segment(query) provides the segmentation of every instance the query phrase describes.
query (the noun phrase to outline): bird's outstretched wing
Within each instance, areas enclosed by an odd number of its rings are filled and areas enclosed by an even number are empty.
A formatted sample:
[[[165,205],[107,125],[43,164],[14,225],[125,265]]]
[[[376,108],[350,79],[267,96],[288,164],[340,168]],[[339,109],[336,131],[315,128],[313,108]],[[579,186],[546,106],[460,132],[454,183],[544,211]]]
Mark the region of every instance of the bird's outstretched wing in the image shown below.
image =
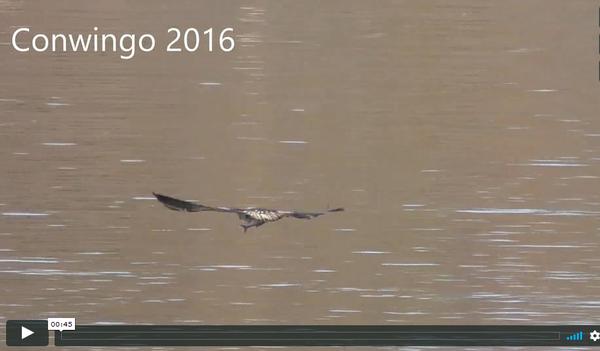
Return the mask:
[[[212,207],[188,201],[178,199],[164,195],[152,192],[156,199],[168,208],[172,210],[178,211],[195,212],[206,211],[227,212],[231,212],[236,213],[240,210],[234,208],[222,207]]]
[[[344,211],[344,208],[333,208],[335,209],[330,209],[324,212],[314,212],[292,211],[282,211],[286,216],[301,219],[310,219],[315,218],[330,212],[339,212]]]

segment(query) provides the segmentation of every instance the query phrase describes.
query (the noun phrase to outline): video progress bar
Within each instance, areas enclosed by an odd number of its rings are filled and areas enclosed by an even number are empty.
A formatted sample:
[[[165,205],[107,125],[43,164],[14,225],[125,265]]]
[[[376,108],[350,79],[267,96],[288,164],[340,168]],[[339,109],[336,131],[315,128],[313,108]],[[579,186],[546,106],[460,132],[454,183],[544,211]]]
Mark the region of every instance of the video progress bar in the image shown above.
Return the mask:
[[[283,325],[191,326],[146,325],[118,325],[112,326],[78,325],[74,331],[55,331],[55,346],[592,346],[600,343],[591,342],[588,337],[576,342],[566,340],[565,336],[582,331],[587,337],[594,326],[468,326],[401,326],[377,325]]]

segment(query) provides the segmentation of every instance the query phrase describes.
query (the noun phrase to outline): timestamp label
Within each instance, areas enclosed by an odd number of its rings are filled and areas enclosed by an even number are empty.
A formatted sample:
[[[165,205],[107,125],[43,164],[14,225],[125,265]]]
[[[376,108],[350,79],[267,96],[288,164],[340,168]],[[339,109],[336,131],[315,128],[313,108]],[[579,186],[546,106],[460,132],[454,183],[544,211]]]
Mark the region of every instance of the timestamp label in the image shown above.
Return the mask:
[[[56,330],[60,331],[67,330],[75,330],[75,318],[48,318],[48,330]]]

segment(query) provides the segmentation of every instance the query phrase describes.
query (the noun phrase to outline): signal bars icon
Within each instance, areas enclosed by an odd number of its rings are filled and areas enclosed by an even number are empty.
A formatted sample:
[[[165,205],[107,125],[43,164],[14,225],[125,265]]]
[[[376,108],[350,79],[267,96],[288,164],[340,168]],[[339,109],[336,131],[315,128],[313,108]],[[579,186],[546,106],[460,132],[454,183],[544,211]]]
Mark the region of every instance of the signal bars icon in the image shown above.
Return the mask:
[[[578,331],[580,332],[577,332],[567,336],[566,339],[568,341],[583,341],[584,333],[583,331]]]

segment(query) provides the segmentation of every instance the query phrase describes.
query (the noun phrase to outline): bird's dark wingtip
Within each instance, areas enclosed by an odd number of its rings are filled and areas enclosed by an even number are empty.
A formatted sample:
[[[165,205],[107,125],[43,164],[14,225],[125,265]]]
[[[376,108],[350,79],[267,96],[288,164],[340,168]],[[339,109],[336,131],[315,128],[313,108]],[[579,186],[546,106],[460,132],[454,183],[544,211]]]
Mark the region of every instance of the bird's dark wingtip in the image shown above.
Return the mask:
[[[161,203],[165,205],[167,205],[169,199],[170,198],[166,196],[155,192],[152,192],[152,193],[157,200]],[[167,207],[169,207],[168,205]]]
[[[345,210],[344,208],[340,207],[339,208],[329,209],[328,212],[341,212]]]
[[[153,196],[155,196],[159,201],[162,198],[166,197],[165,196],[159,193],[153,192],[152,191]]]

